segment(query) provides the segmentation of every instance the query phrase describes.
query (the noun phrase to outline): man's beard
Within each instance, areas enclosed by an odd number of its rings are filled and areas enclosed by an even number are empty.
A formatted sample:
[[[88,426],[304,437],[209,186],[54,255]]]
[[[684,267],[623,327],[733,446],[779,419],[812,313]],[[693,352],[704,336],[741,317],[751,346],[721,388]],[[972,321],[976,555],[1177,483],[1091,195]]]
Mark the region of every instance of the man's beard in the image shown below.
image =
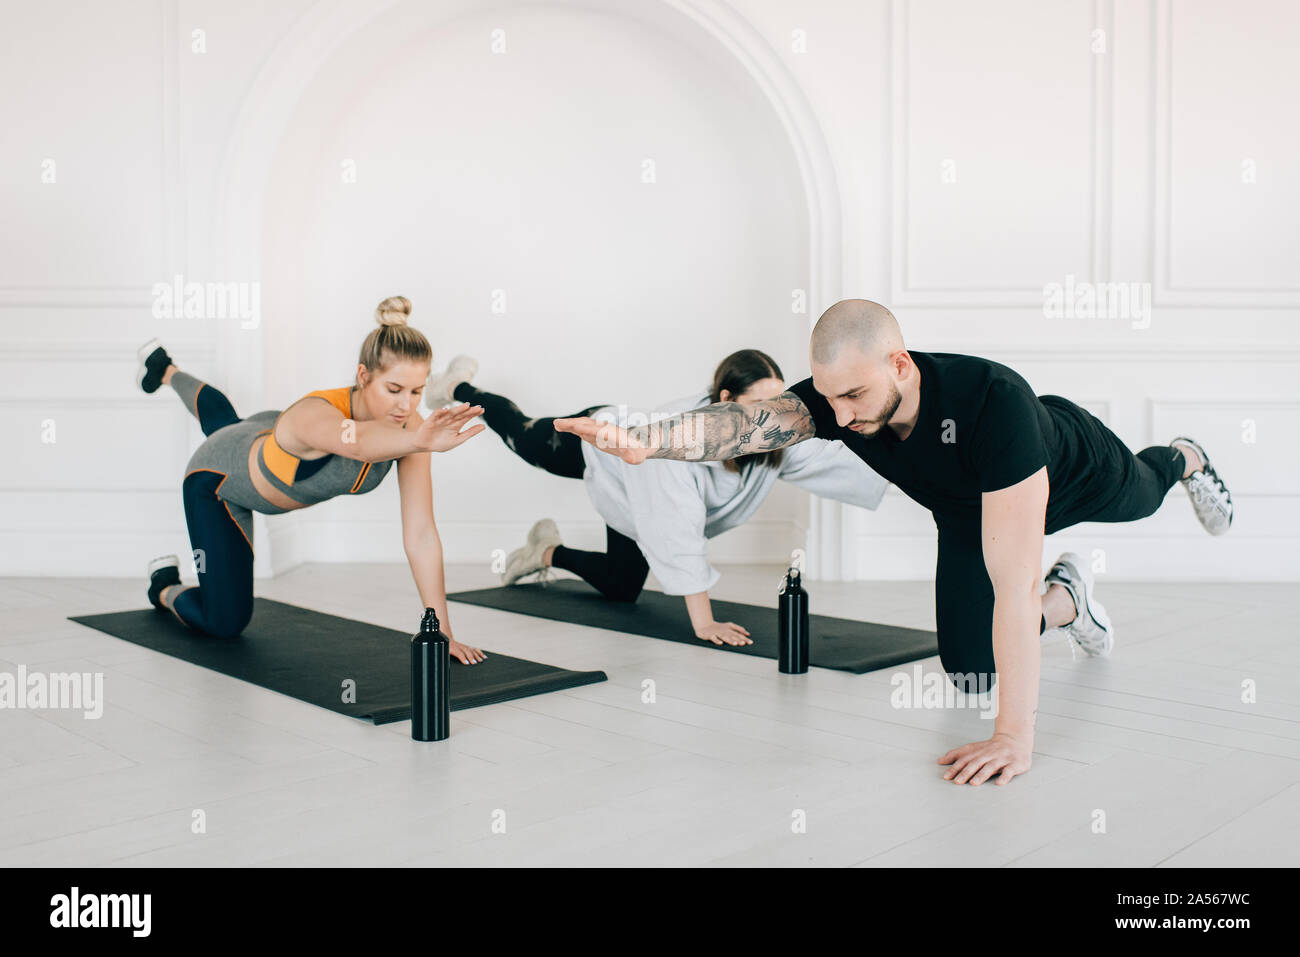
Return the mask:
[[[860,428],[856,430],[859,434],[869,436],[874,435],[884,428],[897,411],[902,401],[902,396],[895,384],[890,382],[891,394],[889,399],[876,418],[869,420],[855,420],[854,425],[867,428]]]

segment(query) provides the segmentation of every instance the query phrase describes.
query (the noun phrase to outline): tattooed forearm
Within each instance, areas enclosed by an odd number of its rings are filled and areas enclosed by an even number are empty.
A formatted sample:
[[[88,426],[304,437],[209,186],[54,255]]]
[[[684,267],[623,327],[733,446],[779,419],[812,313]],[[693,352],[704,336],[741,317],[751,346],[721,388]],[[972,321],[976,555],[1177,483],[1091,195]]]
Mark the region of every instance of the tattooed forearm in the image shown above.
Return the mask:
[[[630,430],[631,437],[654,448],[649,457],[691,461],[712,461],[732,459],[744,455],[775,450],[814,437],[815,429],[809,411],[802,401],[790,391],[771,399],[750,405],[732,402],[722,402]]]

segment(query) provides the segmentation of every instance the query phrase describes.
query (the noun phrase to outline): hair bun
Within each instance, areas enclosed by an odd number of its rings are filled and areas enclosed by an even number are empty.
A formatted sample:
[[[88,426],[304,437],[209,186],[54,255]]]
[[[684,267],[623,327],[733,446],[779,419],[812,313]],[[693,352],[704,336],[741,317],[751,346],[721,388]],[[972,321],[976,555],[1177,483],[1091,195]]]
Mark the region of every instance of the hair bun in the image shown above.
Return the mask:
[[[406,325],[411,311],[411,302],[405,296],[395,296],[384,299],[378,306],[375,314],[376,320],[380,326],[399,325]]]

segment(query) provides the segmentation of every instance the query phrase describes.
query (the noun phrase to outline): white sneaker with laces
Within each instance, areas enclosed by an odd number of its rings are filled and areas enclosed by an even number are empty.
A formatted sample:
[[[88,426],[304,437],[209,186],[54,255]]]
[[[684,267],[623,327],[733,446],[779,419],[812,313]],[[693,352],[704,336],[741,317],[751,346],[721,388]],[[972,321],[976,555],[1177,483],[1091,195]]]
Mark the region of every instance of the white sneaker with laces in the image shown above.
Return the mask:
[[[1045,578],[1047,584],[1059,583],[1069,591],[1075,604],[1076,614],[1074,620],[1058,629],[1048,630],[1063,632],[1071,643],[1072,657],[1076,657],[1075,648],[1081,649],[1087,656],[1106,657],[1113,651],[1114,628],[1105,610],[1093,595],[1094,581],[1090,570],[1075,553],[1067,552],[1059,558]]]
[[[1180,480],[1191,500],[1197,518],[1209,533],[1216,536],[1224,535],[1232,524],[1234,509],[1230,492],[1211,464],[1208,456],[1198,443],[1186,437],[1179,437],[1171,441],[1170,446],[1176,448],[1180,445],[1188,446],[1196,452],[1203,464],[1203,468],[1192,473],[1188,478]]]

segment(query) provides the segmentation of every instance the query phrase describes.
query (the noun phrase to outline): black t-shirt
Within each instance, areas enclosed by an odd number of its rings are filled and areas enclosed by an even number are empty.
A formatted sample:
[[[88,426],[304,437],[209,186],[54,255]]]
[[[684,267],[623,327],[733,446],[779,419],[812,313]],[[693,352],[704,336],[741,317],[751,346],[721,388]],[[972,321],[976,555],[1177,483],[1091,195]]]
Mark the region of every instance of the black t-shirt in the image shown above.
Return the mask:
[[[982,493],[1013,486],[1047,466],[1050,489],[1045,530],[1050,533],[1085,519],[1114,491],[1112,470],[1124,470],[1127,450],[1101,423],[1083,409],[1058,396],[1037,396],[1021,376],[1004,365],[974,356],[909,351],[920,373],[920,406],[916,425],[904,441],[887,425],[871,437],[837,426],[833,409],[808,378],[789,387],[811,411],[818,438],[841,440],[875,471],[934,514],[936,521],[979,526]]]

